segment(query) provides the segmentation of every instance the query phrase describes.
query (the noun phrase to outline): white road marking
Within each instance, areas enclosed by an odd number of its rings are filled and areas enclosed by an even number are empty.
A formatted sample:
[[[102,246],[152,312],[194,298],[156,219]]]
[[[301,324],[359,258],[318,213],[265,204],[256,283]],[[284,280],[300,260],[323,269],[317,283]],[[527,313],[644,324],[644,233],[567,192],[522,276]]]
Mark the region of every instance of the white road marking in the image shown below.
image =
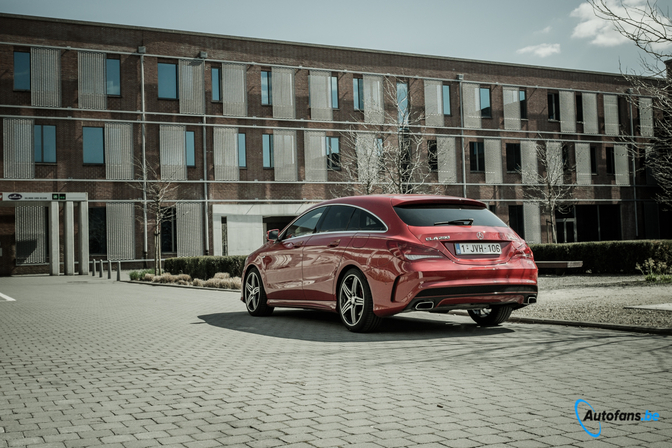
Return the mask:
[[[8,296],[1,293],[0,294],[0,298],[5,299],[7,301],[16,301],[16,300]]]

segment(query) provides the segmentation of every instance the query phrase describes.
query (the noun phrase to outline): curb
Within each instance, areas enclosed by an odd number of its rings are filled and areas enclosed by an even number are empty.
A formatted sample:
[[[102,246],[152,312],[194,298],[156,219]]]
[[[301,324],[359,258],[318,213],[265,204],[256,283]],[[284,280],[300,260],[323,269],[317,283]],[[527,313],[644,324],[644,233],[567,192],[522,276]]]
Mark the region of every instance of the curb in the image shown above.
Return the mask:
[[[234,292],[240,293],[242,291],[239,289],[234,289],[214,288],[197,286],[189,285],[182,285],[166,283],[159,283],[140,281],[126,280],[122,280],[122,282],[133,284],[141,284],[151,286],[176,287],[174,288],[185,288],[202,290],[211,291]]]
[[[531,324],[561,325],[566,326],[595,328],[612,330],[665,335],[672,335],[672,328],[645,327],[617,324],[590,322],[559,320],[539,318],[513,317],[513,316],[506,320],[509,322]],[[448,313],[463,316],[468,316],[468,312],[458,311],[452,311]]]

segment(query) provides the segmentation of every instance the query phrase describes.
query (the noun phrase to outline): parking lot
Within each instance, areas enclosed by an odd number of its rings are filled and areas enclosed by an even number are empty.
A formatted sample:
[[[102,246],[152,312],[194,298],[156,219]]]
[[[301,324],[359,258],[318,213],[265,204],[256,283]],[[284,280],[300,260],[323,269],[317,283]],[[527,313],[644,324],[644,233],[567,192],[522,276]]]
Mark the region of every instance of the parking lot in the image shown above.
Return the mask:
[[[251,318],[235,293],[121,283],[92,277],[34,277],[0,278],[0,292],[16,302],[0,301],[0,447],[29,446],[70,447],[112,446],[123,447],[168,446],[320,447],[341,446],[375,447],[440,446],[463,447],[627,446],[668,447],[672,438],[672,339],[662,336],[556,326],[509,324],[494,328],[479,328],[467,317],[414,313],[387,319],[377,334],[354,334],[346,331],[335,314],[298,310],[278,310],[269,318]],[[585,432],[575,414],[575,402],[582,398],[598,412],[657,412],[659,421],[603,421],[597,439]],[[598,432],[598,422],[583,422],[589,431]]]

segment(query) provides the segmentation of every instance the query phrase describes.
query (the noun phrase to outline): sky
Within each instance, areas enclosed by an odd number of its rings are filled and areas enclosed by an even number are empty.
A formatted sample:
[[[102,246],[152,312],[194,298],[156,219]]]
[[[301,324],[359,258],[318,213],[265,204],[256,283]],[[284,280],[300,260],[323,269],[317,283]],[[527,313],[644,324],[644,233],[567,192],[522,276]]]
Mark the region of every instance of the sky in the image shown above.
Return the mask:
[[[188,0],[0,0],[0,12],[27,15],[209,33],[217,34],[410,53],[614,73],[640,71],[640,50],[616,33],[608,22],[596,17],[585,0],[406,0]],[[658,0],[657,5],[669,18],[672,9],[672,0]],[[624,0],[632,4],[644,4],[647,0]],[[672,53],[672,47],[663,50]]]

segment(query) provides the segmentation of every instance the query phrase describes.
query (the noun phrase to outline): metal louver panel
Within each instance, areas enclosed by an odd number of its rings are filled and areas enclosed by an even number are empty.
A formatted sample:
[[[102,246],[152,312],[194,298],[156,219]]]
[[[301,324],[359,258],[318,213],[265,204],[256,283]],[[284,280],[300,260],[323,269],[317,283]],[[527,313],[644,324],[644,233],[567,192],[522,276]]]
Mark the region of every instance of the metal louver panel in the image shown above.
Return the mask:
[[[133,260],[135,257],[135,242],[134,238],[135,232],[134,203],[108,203],[106,206],[106,226],[107,248],[107,257],[111,260]]]
[[[640,98],[639,101],[640,130],[641,135],[644,137],[654,137],[653,122],[653,117],[652,98]]]
[[[590,144],[586,143],[576,143],[575,146],[576,168],[577,184],[582,185],[591,185],[592,181],[590,150]]]
[[[575,95],[573,91],[559,91],[560,113],[560,122],[561,132],[575,133],[576,131]]]
[[[589,134],[599,134],[597,99],[597,95],[593,93],[582,93],[582,100],[584,133]]]
[[[177,246],[177,257],[199,256],[203,255],[204,250],[203,237],[203,220],[202,205],[198,203],[186,203],[178,202],[176,205]]]
[[[443,110],[443,102],[442,81],[424,80],[425,110],[425,124],[428,126],[437,126],[441,127],[445,125]]]
[[[61,107],[61,53],[59,49],[36,48],[31,48],[31,105],[35,106],[54,107]]]
[[[437,155],[438,181],[441,183],[457,183],[457,163],[455,143],[455,137],[449,137],[437,136]]]
[[[31,264],[44,263],[48,262],[47,232],[46,207],[42,206],[18,206],[15,211],[16,264]]]
[[[614,157],[615,179],[617,185],[630,185],[629,166],[629,158],[628,154],[627,145],[614,145]]]
[[[462,86],[463,104],[464,112],[464,126],[467,128],[481,128],[481,121],[480,98],[479,84],[469,83],[463,83]]]
[[[106,123],[104,133],[106,179],[133,180],[133,123]]]
[[[500,184],[503,182],[502,161],[502,148],[501,141],[497,139],[484,139],[484,146],[485,174],[485,180],[487,184]]]
[[[521,130],[521,124],[520,91],[519,88],[504,87],[503,90],[504,114],[504,126],[506,130]]]
[[[560,185],[564,183],[564,171],[562,153],[562,144],[558,141],[546,141],[546,169],[548,178],[552,185]]]
[[[80,51],[78,53],[78,104],[80,109],[106,109],[107,92],[105,83],[106,63],[106,55],[103,53]]]
[[[603,98],[604,100],[604,108],[605,130],[605,135],[618,135],[619,133],[618,101],[617,95],[607,95],[605,94]]]
[[[363,184],[372,184],[378,179],[379,157],[379,150],[376,146],[376,140],[374,135],[369,133],[358,133],[356,137],[356,153],[357,161],[358,181]]]
[[[333,113],[331,105],[330,78],[332,73],[325,71],[310,71],[309,79],[310,103],[311,118],[314,120],[322,120],[329,121],[333,120]]]
[[[186,180],[186,160],[185,135],[186,127],[178,125],[160,125],[160,150],[161,172],[161,178],[165,180]]]
[[[238,128],[214,127],[213,133],[214,169],[215,180],[239,181],[238,147]]]
[[[183,60],[182,58],[179,62],[179,105],[180,113],[187,114],[205,114],[205,109],[204,69],[204,61],[200,59],[194,60]]]
[[[528,244],[532,243],[536,244],[541,243],[541,236],[540,213],[539,205],[535,202],[529,202],[527,201],[523,203],[523,210],[524,230],[526,238],[525,239]]]
[[[279,118],[292,119],[296,117],[294,87],[294,69],[290,68],[280,68],[272,67],[272,96],[273,118]]]
[[[246,84],[247,66],[242,64],[222,63],[222,93],[223,115],[228,116],[247,116],[247,105]]]
[[[298,181],[297,151],[296,146],[296,131],[275,131],[273,135],[274,163],[275,181]]]
[[[30,179],[34,178],[34,131],[33,120],[29,119],[4,118],[3,121],[3,174],[5,179]]]
[[[537,182],[538,178],[538,159],[536,147],[537,147],[536,142],[532,141],[521,141],[521,158],[522,184],[533,184]]]
[[[328,180],[327,171],[326,142],[326,132],[304,131],[305,175],[305,180],[315,182],[323,182]]]
[[[364,89],[364,120],[366,123],[377,124],[384,124],[383,88],[383,77],[375,75],[363,75]]]

